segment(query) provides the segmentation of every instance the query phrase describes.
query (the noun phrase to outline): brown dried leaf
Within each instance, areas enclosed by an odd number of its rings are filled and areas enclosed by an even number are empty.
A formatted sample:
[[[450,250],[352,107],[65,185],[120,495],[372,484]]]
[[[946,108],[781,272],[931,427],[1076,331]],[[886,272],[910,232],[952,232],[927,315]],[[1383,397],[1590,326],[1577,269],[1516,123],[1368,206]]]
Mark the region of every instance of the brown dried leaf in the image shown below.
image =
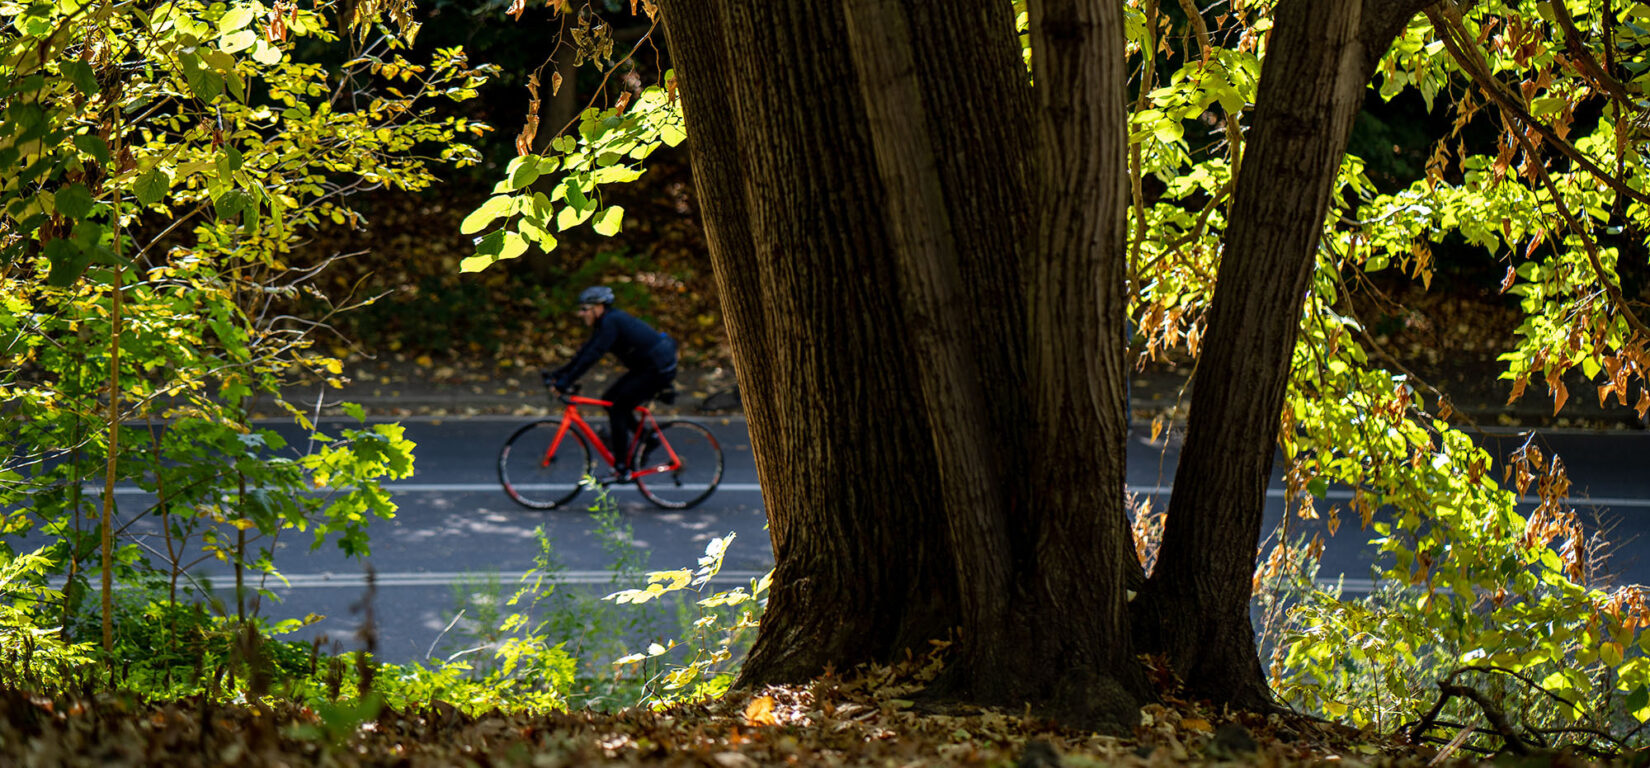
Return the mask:
[[[752,725],[778,725],[778,721],[774,713],[776,701],[770,696],[760,696],[752,699],[746,706],[744,713],[745,720]]]

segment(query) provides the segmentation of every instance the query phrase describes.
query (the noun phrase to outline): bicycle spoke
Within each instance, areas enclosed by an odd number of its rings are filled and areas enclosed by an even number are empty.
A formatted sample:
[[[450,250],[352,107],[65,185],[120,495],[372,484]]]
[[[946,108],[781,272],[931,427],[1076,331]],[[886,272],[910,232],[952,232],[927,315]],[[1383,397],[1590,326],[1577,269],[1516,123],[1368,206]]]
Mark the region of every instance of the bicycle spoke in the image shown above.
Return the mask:
[[[633,465],[636,470],[635,482],[642,494],[657,506],[672,509],[685,509],[699,504],[713,492],[720,481],[724,470],[723,456],[718,442],[708,429],[694,422],[672,421],[659,424],[659,432],[663,439],[655,446],[640,445]]]
[[[506,493],[521,506],[536,509],[551,509],[566,503],[580,492],[582,479],[592,471],[591,451],[582,435],[570,429],[562,433],[560,444],[552,445],[561,427],[558,419],[545,419],[525,425],[512,434],[500,451],[498,462],[499,480]]]

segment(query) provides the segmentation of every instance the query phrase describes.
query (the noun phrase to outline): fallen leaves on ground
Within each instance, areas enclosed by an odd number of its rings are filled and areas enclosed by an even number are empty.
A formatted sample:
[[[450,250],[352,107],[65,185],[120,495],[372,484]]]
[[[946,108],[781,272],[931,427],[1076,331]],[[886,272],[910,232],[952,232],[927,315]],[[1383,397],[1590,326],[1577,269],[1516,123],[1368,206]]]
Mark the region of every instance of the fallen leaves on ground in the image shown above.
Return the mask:
[[[1143,707],[1130,735],[1118,736],[1068,729],[1028,714],[944,706],[922,700],[920,683],[905,682],[884,671],[847,679],[826,678],[811,684],[732,694],[711,703],[604,713],[586,711],[540,715],[497,713],[472,717],[443,702],[399,710],[384,709],[373,719],[339,721],[340,714],[283,701],[260,705],[219,705],[196,699],[151,705],[111,694],[47,697],[0,687],[0,763],[15,765],[455,766],[698,765],[737,768],[765,765],[886,766],[947,765],[1154,765],[1231,762],[1270,765],[1423,765],[1434,755],[1429,749],[1408,747],[1360,730],[1298,717],[1216,713],[1173,699]]]

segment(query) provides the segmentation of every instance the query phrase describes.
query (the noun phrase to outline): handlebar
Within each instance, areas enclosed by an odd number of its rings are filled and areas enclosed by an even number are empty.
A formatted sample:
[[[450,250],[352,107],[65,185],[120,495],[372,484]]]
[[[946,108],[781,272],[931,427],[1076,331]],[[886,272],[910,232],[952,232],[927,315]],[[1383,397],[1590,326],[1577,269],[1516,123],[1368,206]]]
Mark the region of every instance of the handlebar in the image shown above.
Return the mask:
[[[570,403],[570,397],[577,394],[581,387],[575,382],[565,390],[557,389],[554,384],[554,374],[546,369],[540,369],[541,382],[549,392],[552,399],[560,401],[565,404]]]

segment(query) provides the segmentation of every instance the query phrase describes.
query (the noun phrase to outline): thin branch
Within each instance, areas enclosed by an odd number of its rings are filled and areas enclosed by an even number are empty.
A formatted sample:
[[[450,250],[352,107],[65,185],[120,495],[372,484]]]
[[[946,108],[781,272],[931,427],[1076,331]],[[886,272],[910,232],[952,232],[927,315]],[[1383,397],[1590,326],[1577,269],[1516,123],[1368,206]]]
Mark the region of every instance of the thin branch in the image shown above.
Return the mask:
[[[1643,337],[1650,337],[1650,331],[1633,311],[1615,283],[1610,278],[1599,256],[1596,244],[1569,209],[1545,165],[1541,163],[1527,137],[1520,131],[1511,131],[1518,140],[1526,155],[1529,167],[1533,168],[1552,198],[1555,207],[1568,226],[1582,241],[1589,261],[1598,281],[1630,326]]]
[[[1563,155],[1584,168],[1593,176],[1618,192],[1642,203],[1650,204],[1650,195],[1633,188],[1624,181],[1601,168],[1572,145],[1558,136],[1554,130],[1535,118],[1522,103],[1522,98],[1508,93],[1505,86],[1490,73],[1475,48],[1469,54],[1466,43],[1471,38],[1461,24],[1456,12],[1447,14],[1439,10],[1443,3],[1426,7],[1424,11],[1439,33],[1439,38],[1457,61],[1483,92],[1505,110],[1517,116],[1519,120],[1537,131]]]
[[[1555,2],[1548,0],[1545,4],[1553,14],[1564,33],[1566,48],[1582,74],[1617,102],[1618,116],[1625,116],[1625,109],[1637,108],[1632,98],[1621,83],[1616,80],[1598,64],[1583,40],[1564,2]]]
[[[1526,755],[1532,751],[1530,744],[1518,735],[1503,713],[1489,697],[1476,689],[1468,686],[1448,684],[1439,684],[1442,696],[1441,702],[1451,697],[1463,697],[1476,703],[1491,726],[1502,739],[1510,751],[1518,755]]]
[[[617,69],[629,61],[644,44],[649,43],[658,23],[655,18],[646,31],[637,41],[630,51],[619,61],[607,69],[601,82],[595,90],[585,108],[587,109],[595,106],[596,102],[600,99],[611,76]],[[559,136],[579,121],[579,117],[576,115],[557,131],[555,135]]]

